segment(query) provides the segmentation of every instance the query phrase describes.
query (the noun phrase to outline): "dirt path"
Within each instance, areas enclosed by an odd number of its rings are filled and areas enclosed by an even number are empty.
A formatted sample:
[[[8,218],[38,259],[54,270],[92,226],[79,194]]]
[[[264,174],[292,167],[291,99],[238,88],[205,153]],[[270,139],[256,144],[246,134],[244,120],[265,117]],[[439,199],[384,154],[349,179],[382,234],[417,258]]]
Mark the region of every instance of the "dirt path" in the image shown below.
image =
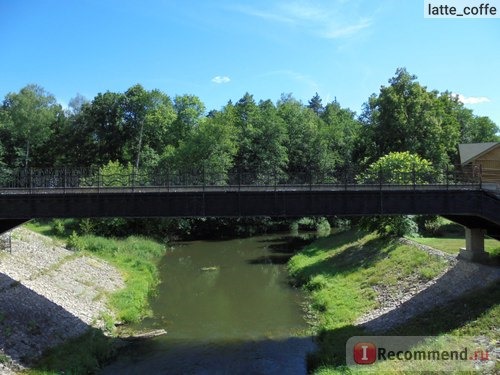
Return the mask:
[[[19,369],[27,365],[46,349],[85,332],[90,326],[103,327],[102,314],[111,314],[106,305],[106,299],[110,292],[120,289],[124,286],[122,277],[118,271],[103,261],[70,251],[54,243],[53,239],[34,233],[22,227],[12,231],[12,253],[7,249],[0,249],[0,373],[9,374],[8,368]]]

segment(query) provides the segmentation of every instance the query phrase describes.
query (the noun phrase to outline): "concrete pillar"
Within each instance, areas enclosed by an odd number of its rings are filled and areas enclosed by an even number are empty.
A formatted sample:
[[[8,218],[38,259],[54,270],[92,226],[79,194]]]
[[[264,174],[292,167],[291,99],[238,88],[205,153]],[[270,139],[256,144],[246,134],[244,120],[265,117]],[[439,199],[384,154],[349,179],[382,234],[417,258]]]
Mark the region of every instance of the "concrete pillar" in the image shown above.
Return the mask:
[[[465,249],[462,248],[460,253],[459,258],[476,262],[480,262],[485,261],[489,259],[489,254],[485,252],[484,245],[484,237],[486,232],[484,229],[476,228],[465,228],[465,235],[466,245]]]

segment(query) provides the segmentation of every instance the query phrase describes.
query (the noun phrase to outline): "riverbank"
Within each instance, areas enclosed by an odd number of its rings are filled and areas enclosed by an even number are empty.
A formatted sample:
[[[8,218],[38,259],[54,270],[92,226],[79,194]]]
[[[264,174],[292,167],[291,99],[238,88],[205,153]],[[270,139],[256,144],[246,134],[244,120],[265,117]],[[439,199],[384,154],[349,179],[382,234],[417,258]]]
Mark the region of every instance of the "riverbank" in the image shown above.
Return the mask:
[[[294,256],[287,265],[294,281],[308,291],[310,298],[310,308],[316,316],[316,328],[318,350],[309,357],[309,368],[320,374],[331,374],[342,373],[345,369],[345,342],[352,336],[373,334],[424,335],[462,334],[485,337],[488,342],[500,339],[498,324],[500,313],[498,285],[500,278],[500,269],[457,260],[454,256],[408,241],[391,241],[379,238],[372,234],[349,231],[318,240]],[[492,284],[498,287],[483,288]]]
[[[165,250],[165,246],[154,241],[134,236],[122,239],[111,239],[89,235],[79,235],[64,230],[54,231],[54,225],[35,223],[14,230],[11,235],[12,245],[0,252],[0,349],[0,362],[2,373],[12,370],[29,374],[84,373],[98,369],[105,362],[114,356],[117,348],[124,345],[124,341],[117,337],[115,325],[138,321],[150,313],[148,300],[159,281],[156,263]],[[134,332],[125,332],[125,337]]]
[[[18,371],[30,366],[48,349],[64,343],[68,340],[82,335],[92,328],[105,328],[108,318],[114,314],[108,304],[107,297],[125,286],[122,274],[114,267],[100,259],[81,253],[68,250],[52,239],[33,232],[22,227],[13,231],[11,235],[12,247],[0,251],[0,367],[2,373],[8,373],[8,369]]]

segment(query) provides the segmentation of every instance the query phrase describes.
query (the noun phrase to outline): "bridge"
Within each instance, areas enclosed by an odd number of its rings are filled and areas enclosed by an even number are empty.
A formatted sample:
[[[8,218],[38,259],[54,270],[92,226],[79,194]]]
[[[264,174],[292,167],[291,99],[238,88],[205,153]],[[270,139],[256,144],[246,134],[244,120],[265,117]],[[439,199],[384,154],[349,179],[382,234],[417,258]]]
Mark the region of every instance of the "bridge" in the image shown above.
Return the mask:
[[[277,173],[261,176],[252,173],[210,174],[199,171],[195,173],[138,173],[108,174],[99,169],[25,169],[0,173],[0,234],[32,218],[128,217],[133,218],[160,217],[255,217],[262,216],[288,218],[311,216],[425,215],[441,215],[466,227],[466,248],[465,257],[476,259],[484,257],[484,234],[500,240],[500,193],[482,181],[481,177],[461,170],[448,170],[423,176],[414,172],[403,175],[381,172],[376,178],[361,180],[347,172],[316,175],[306,172],[283,175]]]

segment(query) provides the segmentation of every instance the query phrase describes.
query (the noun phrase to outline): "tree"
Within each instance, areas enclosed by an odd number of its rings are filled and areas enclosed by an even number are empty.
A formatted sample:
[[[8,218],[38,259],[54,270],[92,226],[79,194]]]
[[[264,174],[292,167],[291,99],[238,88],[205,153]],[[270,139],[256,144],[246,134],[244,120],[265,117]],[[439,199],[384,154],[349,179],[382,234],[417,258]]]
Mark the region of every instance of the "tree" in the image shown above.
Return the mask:
[[[21,89],[19,93],[8,93],[3,103],[3,109],[6,113],[4,117],[8,131],[13,138],[16,145],[15,147],[23,156],[23,163],[25,168],[27,168],[32,157],[30,153],[33,148],[39,146],[47,141],[51,135],[51,124],[56,121],[57,117],[63,114],[61,106],[56,103],[55,97],[46,92],[42,87],[32,84]]]
[[[103,165],[113,160],[123,163],[127,163],[132,160],[124,151],[123,145],[128,142],[130,135],[124,128],[123,111],[123,93],[108,92],[100,93],[89,103],[83,105],[80,112],[72,119],[71,128],[71,146],[69,152],[72,154],[70,158],[75,165]]]
[[[287,151],[288,159],[287,170],[290,176],[298,173],[296,172],[306,172],[303,177],[309,179],[309,175],[313,175],[321,173],[331,168],[335,160],[330,153],[328,141],[321,132],[323,124],[321,119],[311,110],[295,99],[291,95],[285,96],[283,94],[277,106],[278,114],[285,124],[287,133],[285,144]]]
[[[237,150],[236,135],[236,129],[231,124],[227,122],[223,113],[217,113],[213,117],[204,119],[198,125],[185,140],[182,140],[177,148],[172,148],[168,149],[161,162],[162,167],[174,172],[184,173],[195,172],[202,174],[206,182],[221,184],[227,182],[228,171],[232,168],[234,161],[234,156]]]
[[[88,100],[82,95],[78,93],[77,93],[75,97],[70,99],[68,106],[70,115],[76,115],[80,113],[83,106],[88,103]]]
[[[318,115],[322,114],[323,110],[322,100],[317,92],[316,92],[314,96],[309,100],[308,104],[308,108],[312,109],[312,111]]]
[[[246,93],[238,102],[234,107],[234,116],[235,126],[237,130],[239,147],[236,157],[236,161],[235,166],[239,172],[244,172],[246,176],[251,179],[264,180],[276,176],[283,175],[288,161],[286,148],[285,144],[287,135],[285,123],[280,117],[276,108],[270,100],[262,101],[257,105],[254,100],[252,95]]]
[[[389,86],[381,88],[378,96],[372,95],[365,107],[361,118],[365,125],[363,129],[364,147],[365,156],[370,162],[392,151],[409,151],[429,160],[435,165],[444,165],[450,163],[450,156],[455,154],[460,135],[460,125],[454,112],[455,104],[446,93],[440,95],[435,91],[430,92],[416,81],[417,77],[408,73],[403,67],[396,71],[395,76],[389,80]]]
[[[180,96],[176,96],[174,100],[174,106],[176,117],[171,126],[169,132],[170,138],[168,143],[177,146],[181,141],[186,139],[193,130],[199,123],[203,117],[205,111],[205,107],[202,101],[197,96],[191,95],[184,95]]]
[[[361,125],[359,121],[355,118],[356,114],[351,110],[341,107],[337,100],[326,105],[321,116],[324,124],[320,130],[322,138],[327,141],[329,150],[329,157],[332,161],[329,167],[333,169],[335,167],[344,169],[352,168],[353,162],[353,155],[356,143],[359,138]]]
[[[130,159],[133,156],[135,169],[139,169],[141,161],[141,154],[148,157],[146,164],[150,167],[155,166],[152,160],[157,160],[163,148],[167,143],[168,129],[174,121],[176,117],[170,98],[158,90],[147,91],[140,85],[135,85],[127,90],[122,98],[123,118],[127,143],[123,145]]]

